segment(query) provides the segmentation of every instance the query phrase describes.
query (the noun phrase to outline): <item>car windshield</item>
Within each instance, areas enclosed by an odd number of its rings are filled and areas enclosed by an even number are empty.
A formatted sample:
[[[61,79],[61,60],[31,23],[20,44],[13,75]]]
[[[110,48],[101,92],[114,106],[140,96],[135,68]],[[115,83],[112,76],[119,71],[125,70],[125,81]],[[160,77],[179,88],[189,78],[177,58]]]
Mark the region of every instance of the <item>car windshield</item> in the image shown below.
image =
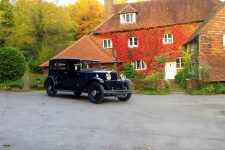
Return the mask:
[[[85,70],[90,69],[96,70],[101,67],[99,67],[100,65],[101,64],[97,61],[81,61],[80,65],[81,69]]]

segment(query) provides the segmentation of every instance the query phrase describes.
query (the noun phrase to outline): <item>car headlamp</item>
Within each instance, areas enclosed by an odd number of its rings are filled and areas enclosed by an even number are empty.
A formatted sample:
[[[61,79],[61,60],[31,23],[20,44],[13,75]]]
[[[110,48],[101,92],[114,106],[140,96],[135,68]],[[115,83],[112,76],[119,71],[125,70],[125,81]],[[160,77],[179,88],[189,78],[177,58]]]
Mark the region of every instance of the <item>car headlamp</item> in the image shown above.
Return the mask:
[[[122,74],[120,75],[120,79],[124,81],[126,78],[126,76]]]
[[[106,75],[106,79],[108,80],[112,80],[110,79],[112,78],[110,73],[107,73]]]

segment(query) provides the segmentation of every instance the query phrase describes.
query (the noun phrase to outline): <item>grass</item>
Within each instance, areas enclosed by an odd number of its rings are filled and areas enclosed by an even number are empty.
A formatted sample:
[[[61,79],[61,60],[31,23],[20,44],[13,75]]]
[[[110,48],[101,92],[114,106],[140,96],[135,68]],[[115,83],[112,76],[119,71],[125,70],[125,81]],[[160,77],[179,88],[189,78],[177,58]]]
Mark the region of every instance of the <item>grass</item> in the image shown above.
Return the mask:
[[[2,83],[0,83],[0,90],[9,90],[18,89],[22,89],[24,85],[24,83],[22,79],[21,80],[11,81],[6,81]]]
[[[29,73],[30,81],[30,87],[31,89],[42,90],[44,89],[44,83],[47,77],[47,75],[39,74]],[[40,82],[39,83],[38,85],[37,80],[38,78]]]
[[[223,83],[210,83],[202,87],[197,89],[187,90],[188,93],[194,95],[210,95],[221,94],[225,94],[225,84]]]

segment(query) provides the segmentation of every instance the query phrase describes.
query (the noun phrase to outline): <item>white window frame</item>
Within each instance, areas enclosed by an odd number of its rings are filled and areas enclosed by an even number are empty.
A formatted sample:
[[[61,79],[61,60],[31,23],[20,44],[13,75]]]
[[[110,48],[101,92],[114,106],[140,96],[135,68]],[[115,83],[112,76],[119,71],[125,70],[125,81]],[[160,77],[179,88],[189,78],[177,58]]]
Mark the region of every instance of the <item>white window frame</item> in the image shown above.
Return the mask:
[[[111,39],[103,39],[103,48],[105,49],[109,49],[113,48],[113,44]],[[106,44],[105,46],[105,42],[106,40]]]
[[[223,45],[225,48],[225,33],[223,36]]]
[[[128,46],[129,48],[133,48],[138,47],[138,41],[137,37],[130,37],[128,40]],[[136,38],[136,42],[135,40]]]
[[[172,33],[167,33],[169,34],[164,34],[163,40],[163,44],[172,44],[174,42],[173,35]],[[168,36],[171,35],[171,37]]]
[[[176,69],[183,69],[184,58],[183,57],[179,57],[176,59]],[[177,61],[177,60],[179,60],[179,64]]]
[[[124,14],[120,14],[120,23],[123,24],[129,24],[136,23],[136,13],[126,13]]]
[[[133,63],[135,71],[136,70],[146,70],[147,68],[147,63],[146,65],[145,61],[141,60],[135,60]],[[139,65],[137,64],[140,63]],[[138,67],[139,66],[141,67]]]

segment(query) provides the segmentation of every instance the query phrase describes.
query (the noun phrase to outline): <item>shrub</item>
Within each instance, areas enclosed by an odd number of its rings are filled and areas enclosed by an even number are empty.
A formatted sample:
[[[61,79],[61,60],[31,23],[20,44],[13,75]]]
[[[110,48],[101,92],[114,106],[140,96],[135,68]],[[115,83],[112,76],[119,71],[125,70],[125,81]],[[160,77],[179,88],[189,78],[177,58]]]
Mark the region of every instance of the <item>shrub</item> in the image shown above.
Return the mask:
[[[152,81],[159,81],[161,79],[160,75],[161,77],[161,73],[157,71],[158,72],[153,72],[148,74],[145,78],[145,80],[146,80],[149,81],[147,80]]]
[[[126,77],[130,79],[133,79],[134,77],[134,73],[135,75],[134,70],[134,68],[132,64],[124,64],[123,67],[123,72]]]
[[[13,88],[17,88],[22,89],[24,85],[24,84],[23,80],[17,80],[15,81],[6,81],[2,83],[0,83],[0,89],[5,90],[9,90]]]
[[[186,69],[181,70],[183,71],[178,72],[176,76],[175,77],[175,83],[179,85],[180,87],[185,88],[186,88],[186,79],[188,78],[188,74]]]
[[[19,79],[23,76],[25,72],[26,62],[24,55],[19,51],[13,48],[1,48],[0,51],[0,83],[2,83],[6,81],[14,81]]]

